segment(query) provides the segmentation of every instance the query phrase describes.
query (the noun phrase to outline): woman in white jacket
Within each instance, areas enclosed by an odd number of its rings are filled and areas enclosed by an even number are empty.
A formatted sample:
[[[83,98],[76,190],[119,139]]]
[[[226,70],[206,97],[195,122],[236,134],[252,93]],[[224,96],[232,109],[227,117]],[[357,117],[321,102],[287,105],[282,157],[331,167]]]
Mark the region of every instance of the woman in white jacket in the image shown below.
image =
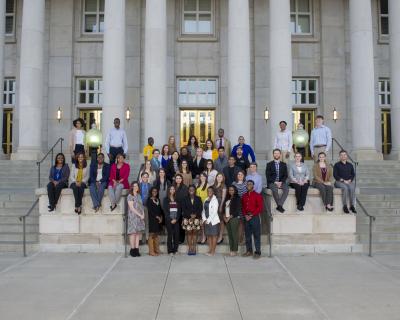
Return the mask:
[[[205,236],[206,234],[209,247],[209,251],[205,254],[209,256],[214,256],[216,248],[217,243],[217,239],[219,232],[219,227],[220,221],[218,213],[219,205],[218,201],[215,195],[214,196],[214,191],[213,187],[208,187],[207,192],[207,198],[204,202],[202,216],[202,220],[204,224]]]

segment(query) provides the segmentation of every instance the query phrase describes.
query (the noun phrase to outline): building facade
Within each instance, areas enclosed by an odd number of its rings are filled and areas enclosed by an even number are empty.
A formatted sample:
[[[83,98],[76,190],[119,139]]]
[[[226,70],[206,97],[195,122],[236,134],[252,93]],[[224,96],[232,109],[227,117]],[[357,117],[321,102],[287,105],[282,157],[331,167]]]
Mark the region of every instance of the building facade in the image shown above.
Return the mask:
[[[94,123],[105,132],[112,126],[113,117],[119,117],[128,135],[130,154],[139,154],[149,135],[154,137],[156,147],[165,144],[169,135],[174,135],[182,146],[190,135],[195,134],[203,144],[208,137],[213,138],[219,126],[224,128],[227,136],[235,142],[240,134],[253,146],[258,157],[264,159],[271,153],[273,137],[281,120],[286,120],[293,130],[301,121],[308,131],[312,129],[315,116],[321,114],[339,142],[359,159],[380,159],[383,155],[398,158],[400,141],[400,90],[400,1],[394,0],[28,0],[0,0],[5,12],[1,12],[0,23],[5,29],[0,40],[4,57],[0,63],[0,70],[4,79],[3,94],[3,151],[16,159],[36,159],[60,137],[67,139],[74,118],[83,117],[89,126]],[[268,109],[269,119],[264,118]],[[334,109],[338,119],[333,118]]]

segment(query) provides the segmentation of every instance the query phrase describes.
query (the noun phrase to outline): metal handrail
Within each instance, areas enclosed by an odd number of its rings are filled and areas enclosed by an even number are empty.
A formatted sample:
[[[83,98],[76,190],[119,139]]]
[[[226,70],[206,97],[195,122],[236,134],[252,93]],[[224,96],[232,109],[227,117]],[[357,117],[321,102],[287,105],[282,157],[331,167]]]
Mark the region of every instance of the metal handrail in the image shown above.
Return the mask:
[[[56,142],[43,157],[41,160],[36,163],[38,167],[38,188],[42,187],[41,186],[40,182],[41,178],[41,174],[40,166],[43,161],[47,158],[50,153],[51,155],[51,163],[53,163],[54,159],[54,150],[56,146],[60,143],[60,152],[62,153],[63,148],[63,144],[64,138],[59,138]]]
[[[271,213],[269,212],[267,212],[268,221],[269,229],[268,233],[269,251],[269,255],[268,255],[271,259],[272,255],[272,225],[273,217]]]
[[[364,206],[358,198],[356,196],[356,201],[359,206],[362,210],[365,215],[369,218],[369,251],[368,256],[371,257],[372,257],[372,231],[373,223],[376,219],[376,217],[372,215],[370,215]]]
[[[124,255],[126,259],[128,257],[127,250],[127,244],[128,236],[127,232],[128,228],[128,213],[126,209],[126,213],[125,211],[123,219],[124,221]]]
[[[19,217],[19,220],[22,221],[23,225],[23,256],[26,257],[27,257],[26,250],[26,219],[31,213],[37,205],[39,202],[39,198],[35,200],[31,207],[25,215]]]

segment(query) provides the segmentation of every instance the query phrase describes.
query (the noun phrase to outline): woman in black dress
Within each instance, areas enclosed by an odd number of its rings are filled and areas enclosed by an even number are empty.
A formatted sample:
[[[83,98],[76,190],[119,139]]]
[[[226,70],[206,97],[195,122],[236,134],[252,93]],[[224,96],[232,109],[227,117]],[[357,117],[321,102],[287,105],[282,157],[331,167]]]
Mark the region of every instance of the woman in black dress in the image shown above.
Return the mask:
[[[150,190],[150,196],[147,200],[148,219],[149,235],[148,241],[149,253],[150,256],[157,256],[160,254],[159,245],[159,234],[162,229],[163,213],[161,205],[161,202],[159,198],[158,191],[156,187],[152,187]]]
[[[176,191],[175,186],[172,185],[168,190],[167,198],[164,199],[164,210],[165,220],[167,231],[167,242],[168,254],[173,255],[177,253],[179,245],[179,234],[180,230],[179,219],[181,215],[181,209],[176,199]]]
[[[196,189],[194,185],[189,186],[189,195],[184,199],[182,207],[183,219],[182,225],[182,229],[186,231],[187,235],[188,251],[188,255],[196,255],[196,250],[197,234],[201,227],[201,217],[203,206],[202,202],[200,197],[196,195]]]

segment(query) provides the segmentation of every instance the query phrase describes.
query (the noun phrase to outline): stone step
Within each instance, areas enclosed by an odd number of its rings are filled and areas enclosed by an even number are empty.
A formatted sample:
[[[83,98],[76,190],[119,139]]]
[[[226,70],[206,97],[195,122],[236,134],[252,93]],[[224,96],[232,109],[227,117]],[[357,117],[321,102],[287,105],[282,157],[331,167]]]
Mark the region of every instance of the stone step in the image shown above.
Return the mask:
[[[372,236],[373,242],[374,243],[396,242],[399,242],[400,244],[400,233],[397,232],[393,233],[374,232]],[[368,235],[366,234],[360,236],[360,241],[363,242],[368,240]]]
[[[0,226],[3,224],[22,224],[22,221],[19,220],[19,216],[11,214],[9,215],[0,215]],[[39,221],[39,216],[37,215],[33,215],[31,214],[30,216],[26,217],[26,223],[29,224],[34,224],[38,225]]]
[[[21,241],[22,243],[22,239],[23,237],[22,232],[1,232],[0,235],[0,241],[6,242],[9,241]],[[26,233],[26,237],[27,241],[29,241],[33,243],[36,242],[38,242],[38,233],[36,232],[32,232],[30,233]]]
[[[0,216],[10,216],[8,215],[20,216],[24,215],[28,212],[29,208],[0,208]],[[38,209],[36,208],[32,211],[31,215],[34,215],[38,216]]]
[[[382,253],[394,253],[398,254],[400,251],[400,242],[381,242],[379,243],[373,243],[372,248],[373,254]],[[364,252],[367,252],[368,250],[368,245],[366,244],[364,244]]]
[[[5,233],[18,233],[22,234],[23,230],[23,226],[22,222],[16,223],[4,223],[0,220],[0,234]],[[26,223],[26,232],[31,234],[40,232],[39,231],[39,225],[36,221],[36,223]]]
[[[23,251],[23,248],[22,241],[0,241],[0,252],[16,252],[16,253],[20,252],[22,256]],[[31,253],[35,252],[39,250],[39,246],[37,242],[38,241],[31,242],[33,241],[28,241],[26,247],[27,253]]]
[[[28,209],[33,205],[35,201],[8,201],[4,202],[0,202],[0,206],[1,208],[18,209],[16,208],[23,209]]]

